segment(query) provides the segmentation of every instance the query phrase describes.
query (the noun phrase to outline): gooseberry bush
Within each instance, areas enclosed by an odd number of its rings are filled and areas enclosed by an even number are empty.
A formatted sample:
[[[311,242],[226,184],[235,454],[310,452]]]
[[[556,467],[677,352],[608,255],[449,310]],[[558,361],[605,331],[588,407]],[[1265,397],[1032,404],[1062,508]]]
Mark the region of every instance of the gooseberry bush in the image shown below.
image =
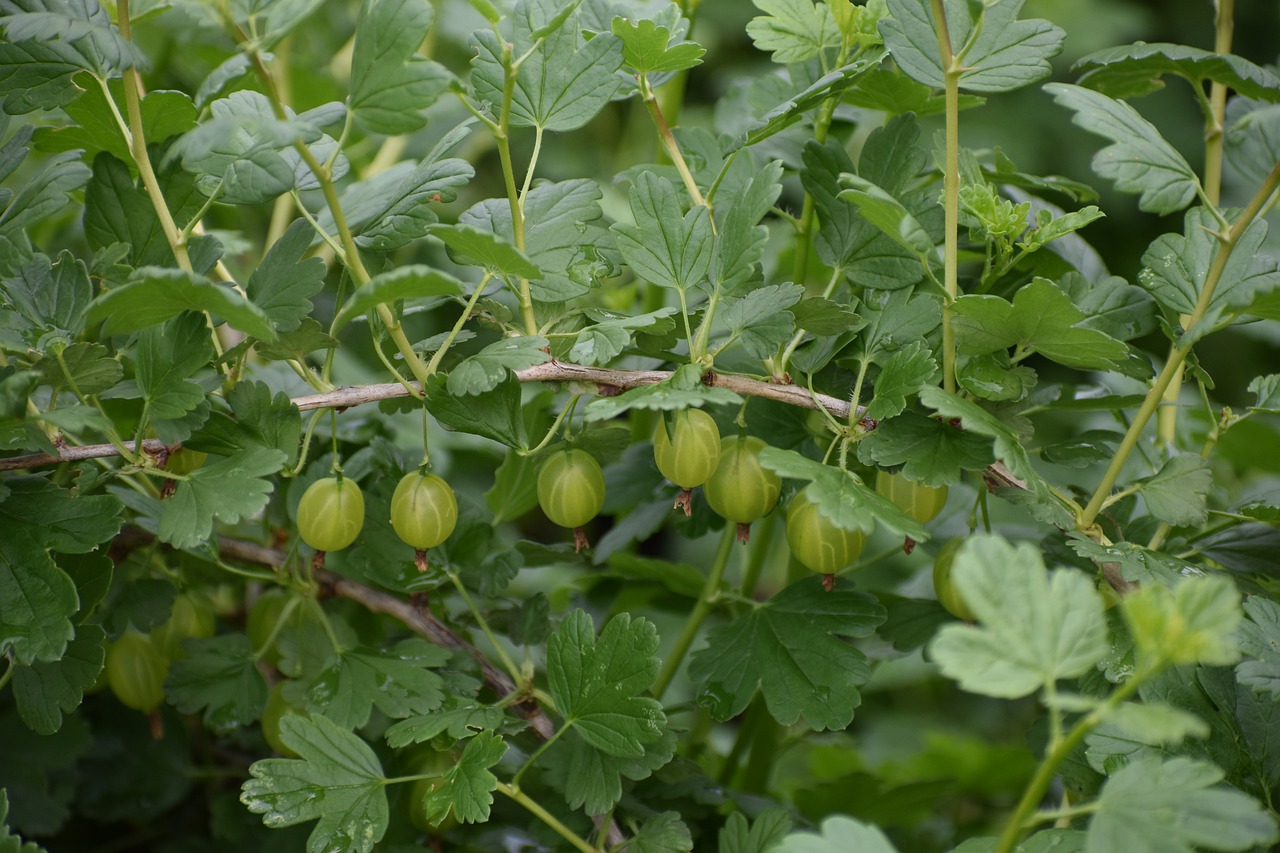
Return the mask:
[[[1232,50],[1235,3],[1202,4],[1201,44],[1124,43],[1061,62],[1070,34],[1011,0],[753,0],[755,5],[675,0],[0,0],[0,850],[533,850],[766,852],[1267,850],[1280,839],[1280,377],[1276,352],[1280,273],[1267,226],[1280,183],[1280,77]],[[1050,168],[1013,162],[1040,135],[1055,154]]]

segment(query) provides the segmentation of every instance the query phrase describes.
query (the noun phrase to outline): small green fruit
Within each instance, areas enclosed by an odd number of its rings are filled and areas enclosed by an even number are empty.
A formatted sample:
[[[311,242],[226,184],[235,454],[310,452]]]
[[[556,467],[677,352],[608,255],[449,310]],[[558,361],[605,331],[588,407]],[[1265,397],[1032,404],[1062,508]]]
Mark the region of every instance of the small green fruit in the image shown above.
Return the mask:
[[[597,461],[588,452],[578,449],[569,449],[551,455],[542,466],[537,481],[538,502],[543,511],[552,522],[562,527],[578,528],[592,520],[602,508],[605,497],[605,484],[602,471]]]
[[[456,526],[457,516],[457,501],[452,488],[441,478],[434,474],[416,471],[404,476],[397,485],[391,500],[391,523],[398,536],[407,544],[420,551],[436,547],[448,539]]]
[[[317,551],[329,552],[346,548],[354,542],[362,529],[364,518],[364,500],[359,486],[351,479],[331,477],[321,479],[311,484],[304,493],[298,505],[297,520],[298,533],[305,543]]]
[[[298,754],[284,743],[281,738],[281,720],[288,715],[309,716],[305,709],[291,703],[284,693],[288,681],[279,681],[270,690],[260,720],[261,727],[264,738],[274,751],[280,755],[289,758],[299,758]]]
[[[660,422],[654,436],[654,457],[659,470],[667,480],[686,490],[702,485],[710,478],[718,464],[721,450],[720,434],[714,419],[701,409],[684,409],[673,416],[669,434],[666,422]]]
[[[169,455],[165,465],[165,470],[182,475],[186,475],[201,467],[206,461],[209,453],[184,448],[180,448]]]
[[[798,561],[812,571],[826,575],[838,573],[854,563],[863,551],[866,543],[866,533],[846,530],[825,517],[811,497],[809,487],[793,497],[788,508],[786,531],[788,544],[792,553]]]
[[[905,478],[898,474],[879,471],[876,480],[876,491],[896,505],[914,520],[922,524],[929,522],[937,516],[945,506],[948,493],[948,486],[932,487]]]
[[[777,502],[782,487],[779,475],[760,464],[759,454],[767,445],[761,439],[754,437],[741,437],[724,443],[717,468],[705,486],[705,495],[713,511],[728,520],[745,526],[769,513]]]
[[[933,569],[933,581],[936,595],[940,604],[950,613],[960,619],[967,621],[974,621],[974,614],[956,590],[952,578],[952,569],[955,556],[964,542],[964,538],[953,538],[944,543],[935,559]]]
[[[158,651],[171,661],[187,657],[181,646],[182,641],[188,638],[202,638],[213,637],[215,630],[215,620],[212,608],[205,596],[187,593],[175,597],[169,618],[165,623],[151,632],[153,642]]]
[[[106,668],[108,685],[119,701],[127,707],[146,713],[153,711],[165,700],[163,686],[170,662],[155,645],[149,636],[130,629],[114,642],[108,645],[106,653]]]

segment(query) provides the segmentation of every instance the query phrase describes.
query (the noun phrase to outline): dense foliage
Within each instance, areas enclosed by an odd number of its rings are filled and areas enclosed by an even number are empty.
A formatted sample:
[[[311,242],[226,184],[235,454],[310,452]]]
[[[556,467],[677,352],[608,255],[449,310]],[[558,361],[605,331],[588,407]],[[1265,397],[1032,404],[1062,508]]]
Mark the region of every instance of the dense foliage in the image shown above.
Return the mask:
[[[1265,850],[1280,839],[1280,375],[1223,351],[1276,353],[1280,271],[1267,225],[1280,185],[1280,77],[1233,51],[1234,2],[1198,9],[1201,46],[1139,42],[1095,51],[1053,71],[1068,34],[1009,0],[754,0],[754,5],[683,0],[115,0],[0,0],[0,850],[400,849],[756,852]],[[1090,136],[1093,173],[1075,169],[1065,117]],[[1039,133],[1058,162],[1015,163]]]

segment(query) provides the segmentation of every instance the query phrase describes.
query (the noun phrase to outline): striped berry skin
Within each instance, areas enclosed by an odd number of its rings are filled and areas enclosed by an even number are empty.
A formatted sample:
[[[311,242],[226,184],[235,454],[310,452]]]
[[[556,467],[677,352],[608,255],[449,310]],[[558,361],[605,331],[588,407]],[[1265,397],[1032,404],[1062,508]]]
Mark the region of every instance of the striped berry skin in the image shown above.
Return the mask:
[[[674,414],[669,433],[667,423],[659,423],[654,439],[654,456],[658,469],[666,479],[683,489],[691,489],[705,483],[715,471],[721,452],[721,440],[717,425],[710,415],[699,409],[685,409]]]
[[[149,713],[159,707],[164,700],[163,686],[169,667],[169,661],[148,635],[130,629],[107,647],[105,668],[108,685],[119,701],[127,707],[145,713]]]
[[[310,485],[304,493],[298,505],[297,520],[298,533],[306,544],[320,552],[338,551],[351,545],[357,538],[363,526],[365,506],[361,490],[354,480],[330,477],[318,480]]]
[[[550,455],[539,473],[537,484],[538,501],[543,511],[552,522],[562,527],[577,528],[592,520],[602,508],[605,497],[605,481],[599,464],[588,452],[578,449],[570,449]]]
[[[948,494],[948,486],[931,487],[885,471],[879,471],[876,480],[876,491],[896,505],[914,520],[922,524],[929,522],[937,516],[945,506]]]
[[[739,438],[724,443],[717,468],[705,486],[705,495],[712,509],[725,519],[744,526],[770,513],[777,501],[782,487],[779,475],[760,464],[759,454],[767,445],[760,439],[752,436]]]
[[[793,497],[788,508],[786,531],[788,544],[793,555],[804,566],[814,572],[826,575],[835,574],[854,564],[866,545],[866,533],[846,530],[825,517],[811,497],[808,488]]]
[[[441,478],[434,474],[417,471],[405,475],[397,485],[391,500],[391,524],[396,533],[404,542],[418,550],[433,548],[444,542],[455,529],[457,518],[457,501],[452,488]]]

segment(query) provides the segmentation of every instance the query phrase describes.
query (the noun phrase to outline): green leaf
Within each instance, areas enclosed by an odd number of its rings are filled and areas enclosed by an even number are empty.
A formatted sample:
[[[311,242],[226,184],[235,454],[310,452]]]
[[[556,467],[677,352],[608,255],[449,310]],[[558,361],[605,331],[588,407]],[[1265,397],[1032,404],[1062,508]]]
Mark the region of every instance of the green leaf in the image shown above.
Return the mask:
[[[37,149],[50,152],[80,150],[82,159],[90,164],[96,154],[105,150],[123,162],[131,162],[132,156],[112,110],[123,112],[123,85],[114,79],[110,84],[112,103],[100,85],[89,84],[78,99],[64,107],[64,111],[74,124],[58,128],[44,127],[37,130],[34,139]],[[160,90],[147,93],[138,104],[145,137],[149,145],[158,144],[195,127],[197,115],[196,106],[188,95],[181,91]]]
[[[676,44],[671,44],[672,33],[668,28],[648,19],[641,19],[633,23],[620,16],[612,19],[611,32],[621,39],[624,47],[624,65],[641,74],[658,74],[675,72],[698,66],[706,49],[697,43],[686,41],[679,37]]]
[[[350,185],[343,193],[340,203],[359,248],[367,251],[390,252],[426,235],[428,227],[439,220],[430,204],[452,202],[456,197],[455,187],[467,183],[474,174],[474,168],[466,161],[454,158],[437,161],[428,158],[419,163],[401,162],[371,178]],[[338,232],[327,207],[315,217],[321,228],[331,236]]]
[[[884,52],[876,48],[864,51],[858,59],[851,63],[826,73],[800,91],[787,96],[740,132],[726,147],[726,153],[749,147],[776,135],[797,122],[829,98],[844,93],[862,79],[883,60]]]
[[[927,530],[890,501],[865,485],[848,471],[810,459],[795,451],[766,446],[759,456],[760,464],[784,477],[800,479],[811,482],[808,495],[817,504],[822,515],[837,526],[847,530],[869,534],[875,530],[877,522],[901,535],[923,542],[929,538]]]
[[[1158,328],[1154,301],[1143,289],[1127,283],[1121,277],[1109,276],[1092,281],[1077,273],[1071,272],[1061,278],[1057,284],[1086,318],[1077,325],[1097,330],[1118,340],[1127,341],[1145,335]]]
[[[479,823],[488,821],[493,800],[492,793],[497,788],[498,780],[488,769],[498,763],[507,752],[507,745],[501,736],[493,732],[482,732],[469,740],[457,762],[445,773],[440,782],[425,798],[424,805],[430,820],[438,824],[452,812],[461,823]]]
[[[421,129],[426,123],[424,112],[448,86],[452,76],[441,64],[414,54],[430,31],[435,12],[429,0],[364,0],[357,18],[354,47],[351,63],[351,89],[348,101],[356,125],[367,132],[388,135],[408,134]]]
[[[1102,601],[1088,575],[1068,568],[1047,572],[1038,549],[1025,541],[1014,546],[999,536],[973,535],[962,545],[953,562],[953,578],[957,592],[977,617],[978,625],[948,624],[941,629],[930,646],[930,654],[946,676],[956,680],[965,691],[1003,698],[1019,698],[1063,679],[1084,675],[1107,653],[1109,646]]]
[[[143,267],[134,271],[127,283],[108,291],[95,299],[90,307],[89,316],[92,321],[102,320],[104,333],[112,335],[124,334],[161,324],[185,311],[208,312],[236,329],[263,340],[274,340],[275,332],[269,318],[262,309],[248,301],[229,286],[211,283],[207,278],[173,268]]]
[[[798,327],[817,336],[836,335],[846,332],[855,331],[865,325],[859,315],[840,303],[821,297],[812,297],[801,300],[790,309]]]
[[[828,592],[816,575],[788,586],[767,602],[708,634],[707,646],[693,654],[688,674],[701,685],[697,702],[710,710],[716,719],[727,720],[743,712],[759,688],[771,715],[782,725],[792,725],[801,719],[813,730],[841,730],[849,724],[862,698],[857,686],[864,685],[872,673],[865,654],[842,638],[867,637],[886,618],[884,608],[870,596],[838,587]]]
[[[56,394],[73,388],[84,396],[99,394],[117,385],[123,377],[123,367],[118,357],[112,355],[104,345],[96,343],[76,343],[67,347],[59,354],[42,358],[35,365],[41,369],[44,380]],[[55,420],[59,412],[65,413],[65,406],[58,410],[49,410],[42,414],[47,420]],[[97,410],[90,407],[89,412],[97,414]]]
[[[577,18],[571,14],[525,60],[517,72],[511,108],[511,125],[531,126],[553,131],[575,130],[590,121],[620,90],[623,80],[616,73],[621,67],[624,56],[623,41],[612,33],[598,34],[583,42]],[[471,77],[472,84],[479,99],[497,107],[503,103],[504,72],[502,39],[491,30],[483,29],[473,32],[472,43],[476,50]],[[519,58],[536,45],[538,30],[553,24],[557,13],[574,12],[574,5],[564,6],[555,0],[520,0],[513,13],[512,55]]]
[[[861,216],[908,251],[923,257],[935,249],[934,241],[920,223],[898,199],[871,181],[851,173],[841,173],[840,184],[845,188],[838,194],[839,198],[857,205]]]
[[[753,0],[754,5],[766,14],[752,19],[745,28],[758,50],[772,53],[772,61],[779,64],[803,62],[813,58],[828,49],[840,48],[842,42],[841,33],[826,3],[816,5],[812,0]]]
[[[1197,194],[1199,183],[1195,172],[1182,156],[1162,137],[1157,128],[1126,103],[1078,86],[1052,82],[1044,87],[1059,103],[1075,112],[1074,123],[1090,132],[1110,139],[1112,143],[1095,154],[1092,167],[1100,176],[1114,180],[1119,191],[1140,194],[1139,207],[1145,211],[1166,215],[1186,207]]]
[[[526,432],[521,409],[521,385],[513,375],[503,378],[490,390],[477,394],[454,395],[446,387],[446,378],[436,375],[431,378],[426,389],[428,410],[446,429],[480,435],[511,447],[523,448],[527,446]]]
[[[597,323],[580,330],[569,352],[569,357],[574,363],[588,365],[605,364],[617,357],[631,344],[634,333],[638,331],[648,334],[660,334],[673,331],[677,325],[672,317],[678,310],[672,305],[653,312],[636,315],[621,314],[603,309],[586,309],[585,314]]]
[[[844,853],[853,849],[861,853],[897,853],[896,849],[879,828],[845,816],[833,816],[825,819],[820,828],[822,833],[796,832],[784,837],[779,845],[769,848],[770,853]]]
[[[386,831],[389,817],[385,791],[386,778],[375,753],[361,738],[339,727],[325,717],[290,714],[281,718],[281,740],[299,755],[301,759],[269,759],[257,761],[249,769],[251,778],[242,784],[240,801],[253,813],[262,815],[265,826],[277,828],[319,819],[308,840],[307,853],[370,853]]]
[[[781,179],[783,167],[781,161],[773,161],[756,173],[736,192],[718,202],[723,213],[720,220],[715,245],[715,251],[709,273],[723,293],[740,295],[743,288],[751,284],[769,238],[769,229],[759,222],[772,209],[782,190]]]
[[[494,484],[485,494],[485,501],[492,513],[495,525],[518,518],[537,505],[536,482],[539,465],[536,460],[509,450],[495,472]]]
[[[72,338],[83,331],[85,318],[93,293],[86,265],[64,249],[54,264],[44,254],[37,254],[29,264],[0,280],[0,292],[28,325],[23,334],[29,345],[35,346],[46,333],[58,331]]]
[[[255,448],[236,453],[224,460],[207,464],[189,474],[187,479],[179,483],[172,497],[163,503],[157,532],[160,540],[179,548],[192,548],[209,539],[215,520],[232,524],[262,509],[269,499],[273,484],[264,478],[279,471],[286,461],[286,454],[278,449]]]
[[[1228,101],[1225,119],[1225,159],[1232,169],[1254,184],[1262,184],[1277,159],[1277,151],[1280,147],[1280,106],[1274,104],[1242,97],[1233,97]]]
[[[1244,609],[1248,618],[1239,625],[1238,640],[1242,654],[1255,660],[1244,660],[1236,666],[1236,676],[1240,683],[1260,692],[1265,691],[1280,698],[1280,605],[1261,596],[1249,596],[1244,603]]]
[[[858,444],[858,458],[865,463],[887,468],[901,467],[901,473],[907,478],[935,487],[960,480],[964,470],[975,471],[986,467],[992,460],[991,445],[983,436],[957,429],[941,420],[909,411],[880,423],[875,430]]]
[[[1124,344],[1095,329],[1082,325],[1085,318],[1063,291],[1047,279],[1037,278],[1017,290],[1011,303],[997,296],[985,295],[966,295],[957,300],[953,307],[956,317],[953,322],[958,350],[966,354],[981,355],[1015,346],[1033,350],[1058,363],[1079,369],[1113,369],[1125,360],[1128,350]]]
[[[688,828],[680,819],[679,813],[672,811],[660,813],[646,819],[629,842],[627,849],[633,853],[686,853],[693,850],[693,842]]]
[[[1208,737],[1210,733],[1210,725],[1193,714],[1165,704],[1137,703],[1122,703],[1107,715],[1106,722],[1109,728],[1122,733],[1141,738],[1144,743],[1177,745],[1189,737],[1200,739]]]
[[[1225,775],[1221,769],[1207,763],[1181,757],[1163,762],[1151,758],[1137,761],[1117,771],[1101,788],[1087,832],[1089,850],[1122,850],[1134,853],[1191,853],[1199,849],[1238,851],[1272,843],[1280,837],[1274,818],[1244,793],[1219,785]]]
[[[941,313],[939,301],[935,297],[917,294],[905,289],[863,293],[860,314],[868,323],[857,341],[856,350],[860,357],[876,364],[882,364],[893,353],[914,341],[928,338],[940,327]]]
[[[544,363],[552,357],[545,350],[549,342],[543,337],[520,337],[516,338],[506,338],[489,345],[479,352],[463,360],[449,374],[446,387],[450,395],[458,396],[482,394],[495,388],[506,379],[510,372]]]
[[[309,316],[303,318],[298,328],[292,331],[280,334],[275,341],[270,343],[258,342],[255,346],[255,352],[264,359],[279,361],[291,359],[304,360],[307,355],[323,349],[333,349],[339,347],[339,341],[326,333],[318,321]]]
[[[102,670],[105,657],[104,649],[105,633],[97,625],[81,625],[59,660],[50,662],[35,662],[27,666],[15,666],[13,680],[13,697],[22,720],[34,731],[41,735],[52,735],[61,728],[64,714],[71,714],[81,703],[84,692],[94,684]],[[4,849],[0,838],[0,850]]]
[[[275,449],[286,454],[286,464],[296,463],[301,432],[301,416],[296,406],[284,391],[278,391],[273,395],[268,385],[263,382],[241,380],[226,396],[234,417],[230,417],[221,412],[214,412],[201,430],[186,444],[198,450],[229,456],[238,451],[258,448]]]
[[[573,725],[589,745],[610,755],[637,758],[645,754],[645,745],[660,738],[665,719],[660,702],[641,693],[650,687],[658,671],[658,636],[653,624],[643,619],[631,620],[629,614],[619,614],[609,621],[597,639],[592,618],[582,610],[575,610],[566,617],[548,642],[547,667],[549,690],[567,725]]]
[[[0,44],[0,89],[5,111],[11,115],[64,106],[74,100],[81,91],[72,78],[82,69],[99,78],[119,77],[125,68],[146,65],[145,60],[130,40],[123,37],[106,9],[90,0],[25,0],[20,4],[11,2],[0,8],[0,23],[7,40]]]
[[[1143,255],[1139,281],[1169,313],[1190,314],[1194,311],[1221,246],[1213,234],[1219,226],[1206,209],[1198,207],[1187,211],[1184,222],[1184,235],[1166,234],[1157,238]],[[1212,331],[1228,318],[1245,311],[1259,297],[1274,291],[1280,286],[1280,272],[1275,259],[1263,249],[1268,229],[1264,219],[1248,225],[1221,271],[1218,282],[1203,318],[1185,331],[1180,341],[1187,346]]]
[[[1229,579],[1217,575],[1184,578],[1172,588],[1162,584],[1146,584],[1122,599],[1124,614],[1141,659],[1152,662],[1197,663],[1208,665],[1228,665],[1236,663],[1241,655],[1238,640],[1234,633],[1243,618],[1239,594]]]
[[[490,272],[513,278],[542,279],[542,272],[527,256],[498,234],[467,224],[434,224],[427,229],[428,233],[446,244],[452,257],[461,262],[479,266]]]
[[[324,288],[325,264],[319,257],[307,257],[314,233],[306,219],[297,219],[267,251],[261,262],[248,279],[245,288],[249,300],[263,312],[278,332],[289,332],[297,329],[314,308],[310,298]]]
[[[936,411],[945,419],[958,419],[961,429],[993,438],[993,452],[1025,486],[1024,505],[1033,516],[1043,522],[1066,528],[1072,527],[1071,517],[1053,494],[1049,484],[1036,471],[1020,438],[1015,431],[977,404],[933,386],[925,386],[919,393],[920,402]]]
[[[1256,404],[1249,406],[1249,410],[1263,413],[1280,414],[1280,374],[1270,374],[1265,376],[1257,376],[1249,384],[1247,390],[1256,396]]]
[[[145,401],[145,413],[158,438],[167,443],[184,440],[191,434],[192,428],[204,422],[209,412],[209,405],[202,387],[190,378],[212,358],[212,348],[205,325],[195,314],[185,314],[165,325],[150,327],[140,334],[135,352],[137,385]]]
[[[26,230],[34,228],[47,218],[68,205],[68,196],[83,187],[93,174],[86,166],[78,161],[75,153],[62,153],[47,159],[38,172],[24,175],[23,185],[15,192],[0,193],[0,203],[5,205],[0,217],[0,246],[5,248],[4,264],[0,270],[6,273],[13,271],[18,265],[28,262],[33,256]]]
[[[374,705],[393,720],[434,711],[444,702],[443,679],[427,667],[438,667],[447,662],[448,652],[419,638],[411,638],[400,642],[385,652],[347,651],[339,653],[311,684],[307,693],[309,707],[320,712],[343,728],[360,728],[367,723]]]
[[[742,403],[742,397],[727,389],[708,386],[703,383],[700,368],[696,365],[683,365],[674,371],[671,377],[660,382],[631,389],[615,397],[597,397],[587,406],[584,417],[588,422],[612,419],[633,408],[663,411],[671,411],[684,408],[718,404],[734,405]]]
[[[1180,454],[1171,458],[1163,465],[1158,473],[1143,483],[1140,491],[1152,515],[1160,521],[1176,526],[1186,526],[1203,524],[1207,517],[1207,499],[1213,485],[1213,475],[1208,463],[1197,454]]]
[[[975,5],[964,0],[947,0],[944,4],[952,52],[966,48],[959,83],[961,89],[970,92],[993,93],[1011,91],[1041,80],[1051,73],[1049,60],[1061,52],[1065,34],[1061,29],[1042,19],[1016,20],[1025,0],[1007,0],[991,5]],[[944,72],[939,52],[930,0],[886,0],[891,17],[880,20],[879,27],[886,47],[902,71],[916,81],[933,88],[944,88]],[[979,9],[982,14],[976,22],[973,14]]]
[[[804,295],[804,287],[795,284],[787,283],[756,288],[726,307],[722,317],[734,337],[740,340],[748,353],[761,360],[775,356],[780,346],[789,340],[795,329],[794,317],[788,309],[799,301]]]
[[[637,276],[650,283],[684,292],[699,284],[709,269],[714,247],[714,236],[708,208],[702,205],[695,206],[683,215],[674,184],[646,170],[639,175],[629,194],[631,211],[635,220],[635,225],[615,224],[612,229],[619,251]]]
[[[33,842],[24,842],[18,837],[11,833],[8,824],[8,812],[9,806],[7,790],[0,789],[0,853],[44,853],[44,848]]]
[[[541,270],[541,276],[530,283],[531,296],[539,302],[562,302],[587,293],[602,277],[616,274],[615,261],[616,253],[611,232],[602,224],[604,215],[600,203],[602,192],[595,180],[580,179],[554,183],[538,183],[525,195],[525,252],[529,260]],[[489,199],[478,204],[459,216],[459,223],[491,232],[506,242],[514,242],[510,206],[505,199]]]
[[[917,341],[895,352],[883,365],[874,385],[874,396],[867,408],[865,416],[879,421],[899,415],[904,411],[908,398],[917,393],[933,376],[938,368],[928,347]]]
[[[335,330],[380,304],[390,304],[400,300],[447,296],[460,296],[463,292],[461,283],[454,277],[425,265],[418,264],[398,267],[375,276],[349,298],[335,317],[332,327]]]
[[[720,853],[767,853],[791,831],[792,821],[786,811],[779,809],[769,809],[760,813],[750,825],[743,814],[736,811],[729,816],[719,833],[718,846]]]
[[[1164,88],[1163,75],[1180,76],[1199,89],[1206,80],[1220,83],[1242,96],[1270,101],[1280,101],[1280,79],[1270,71],[1236,55],[1220,54],[1186,45],[1138,42],[1134,44],[1116,46],[1091,53],[1076,61],[1072,68],[1073,73],[1081,74],[1080,83],[1114,98],[1125,99],[1143,96]]]
[[[413,744],[427,742],[440,735],[446,733],[455,740],[461,741],[483,731],[499,729],[506,714],[501,707],[468,702],[399,721],[388,728],[385,733],[385,739],[390,747],[397,749]]]
[[[215,729],[228,730],[249,725],[259,718],[267,697],[267,683],[258,669],[253,647],[244,633],[232,633],[214,637],[190,639],[182,644],[187,657],[172,662],[165,684],[166,696],[184,713],[192,714],[202,711],[205,725]]]
[[[961,355],[956,364],[956,379],[959,387],[977,399],[993,401],[1020,401],[1026,398],[1036,384],[1038,377],[1034,370],[1024,365],[1015,365],[1007,351],[1000,350],[983,355],[969,356]]]
[[[571,808],[584,808],[590,814],[603,814],[616,805],[623,796],[622,778],[638,781],[646,779],[673,759],[677,744],[676,734],[664,725],[660,739],[645,745],[645,751],[642,757],[619,757],[594,748],[576,731],[570,730],[563,740],[568,747],[551,755],[552,761],[549,769],[550,783],[564,789],[565,800]]]

